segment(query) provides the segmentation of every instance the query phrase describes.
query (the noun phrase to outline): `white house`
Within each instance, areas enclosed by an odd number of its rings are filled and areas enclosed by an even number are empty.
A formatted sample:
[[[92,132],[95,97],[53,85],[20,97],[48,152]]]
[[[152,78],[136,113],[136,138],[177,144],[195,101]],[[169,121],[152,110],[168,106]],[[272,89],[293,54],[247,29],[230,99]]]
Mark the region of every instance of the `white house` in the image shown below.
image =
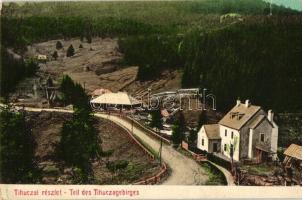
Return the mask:
[[[202,150],[211,153],[216,152],[220,152],[221,147],[221,138],[219,132],[219,125],[217,124],[206,124],[208,125],[203,125],[199,132],[198,133],[197,147]]]
[[[260,106],[251,105],[248,99],[243,104],[238,100],[233,108],[215,125],[204,125],[200,130],[198,134],[198,142],[197,147],[210,153],[217,151],[222,156],[229,159],[232,151],[234,161],[241,161],[245,159],[252,160],[256,162],[260,162],[276,158],[278,135],[278,127],[273,119],[273,113],[270,109],[267,114]],[[215,137],[215,141],[211,137],[212,135],[219,136],[219,138]],[[220,149],[215,147],[217,142],[219,142]],[[206,130],[212,127],[211,132]],[[207,132],[210,132],[210,138]],[[203,145],[202,144],[203,138],[204,140]]]

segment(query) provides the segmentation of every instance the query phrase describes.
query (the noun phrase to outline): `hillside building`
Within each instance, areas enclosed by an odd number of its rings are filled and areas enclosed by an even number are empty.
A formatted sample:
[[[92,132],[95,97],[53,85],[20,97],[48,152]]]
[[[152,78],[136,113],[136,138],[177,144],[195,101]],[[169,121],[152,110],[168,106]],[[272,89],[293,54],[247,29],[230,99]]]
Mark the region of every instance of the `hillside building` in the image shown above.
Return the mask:
[[[260,106],[251,105],[248,99],[243,104],[238,100],[233,108],[216,124],[203,125],[198,133],[197,148],[212,153],[216,154],[228,160],[230,160],[232,152],[234,161],[250,160],[257,163],[276,159],[278,135],[278,127],[273,118],[273,113],[270,109],[267,114]]]

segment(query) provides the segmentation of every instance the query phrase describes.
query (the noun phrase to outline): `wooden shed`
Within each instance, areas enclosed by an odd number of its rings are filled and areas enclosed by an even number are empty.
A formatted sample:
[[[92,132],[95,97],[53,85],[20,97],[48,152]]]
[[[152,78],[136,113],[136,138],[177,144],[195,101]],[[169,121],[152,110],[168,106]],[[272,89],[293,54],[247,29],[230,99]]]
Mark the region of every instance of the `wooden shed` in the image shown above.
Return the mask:
[[[291,166],[295,161],[295,163],[299,163],[300,167],[302,167],[302,146],[296,145],[297,144],[292,144],[284,151],[285,158],[283,162],[284,166],[287,167],[291,167]]]

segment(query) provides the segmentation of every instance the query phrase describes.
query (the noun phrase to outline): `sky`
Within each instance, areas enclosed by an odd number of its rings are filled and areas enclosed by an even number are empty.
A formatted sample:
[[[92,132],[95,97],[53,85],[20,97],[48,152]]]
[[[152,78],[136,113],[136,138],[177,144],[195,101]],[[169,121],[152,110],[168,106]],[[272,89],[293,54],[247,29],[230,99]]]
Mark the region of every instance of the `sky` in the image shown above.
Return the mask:
[[[273,2],[274,3],[279,5],[283,5],[283,6],[298,10],[302,11],[302,0],[272,0]],[[270,2],[270,0],[269,0],[265,0],[263,1]]]

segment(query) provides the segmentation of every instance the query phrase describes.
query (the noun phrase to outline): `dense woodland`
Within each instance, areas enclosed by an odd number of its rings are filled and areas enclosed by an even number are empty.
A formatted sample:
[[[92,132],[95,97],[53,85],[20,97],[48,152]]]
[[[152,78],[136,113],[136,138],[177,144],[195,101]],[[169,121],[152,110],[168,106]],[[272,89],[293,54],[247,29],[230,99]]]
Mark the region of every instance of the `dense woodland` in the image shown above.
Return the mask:
[[[218,30],[212,31],[207,31],[200,34],[200,31],[193,31],[185,38],[183,48],[186,55],[184,73],[182,82],[184,87],[197,86],[208,88],[217,96],[217,104],[220,109],[229,108],[229,106],[234,104],[234,100],[238,98],[242,100],[251,98],[252,102],[262,106],[267,109],[271,108],[277,112],[292,111],[290,112],[301,111],[302,105],[302,75],[301,62],[302,42],[301,38],[302,34],[302,15],[298,16],[294,16],[259,19],[255,22],[244,23]]]
[[[137,79],[142,80],[151,80],[159,76],[161,71],[165,69],[175,69],[180,68],[184,65],[184,61],[178,52],[179,46],[183,38],[179,36],[169,35],[151,35],[149,36],[142,36],[140,37],[134,36],[121,39],[119,41],[120,50],[125,53],[124,62],[127,64],[134,64],[139,66],[139,70],[138,72]]]
[[[121,50],[125,53],[125,61],[130,64],[137,64],[140,66],[138,75],[138,79],[144,80],[152,79],[158,76],[163,69],[172,69],[183,67],[183,74],[182,83],[183,87],[193,87],[208,88],[217,98],[218,109],[222,110],[226,110],[230,108],[238,98],[242,100],[249,99],[254,103],[261,105],[267,109],[273,109],[278,112],[296,112],[301,110],[302,80],[301,60],[300,56],[302,51],[302,15],[294,15],[290,16],[268,17],[254,17],[230,26],[213,30],[207,30],[199,29],[191,30],[182,37],[172,36],[163,36],[139,38],[138,39],[128,38],[120,41]]]

